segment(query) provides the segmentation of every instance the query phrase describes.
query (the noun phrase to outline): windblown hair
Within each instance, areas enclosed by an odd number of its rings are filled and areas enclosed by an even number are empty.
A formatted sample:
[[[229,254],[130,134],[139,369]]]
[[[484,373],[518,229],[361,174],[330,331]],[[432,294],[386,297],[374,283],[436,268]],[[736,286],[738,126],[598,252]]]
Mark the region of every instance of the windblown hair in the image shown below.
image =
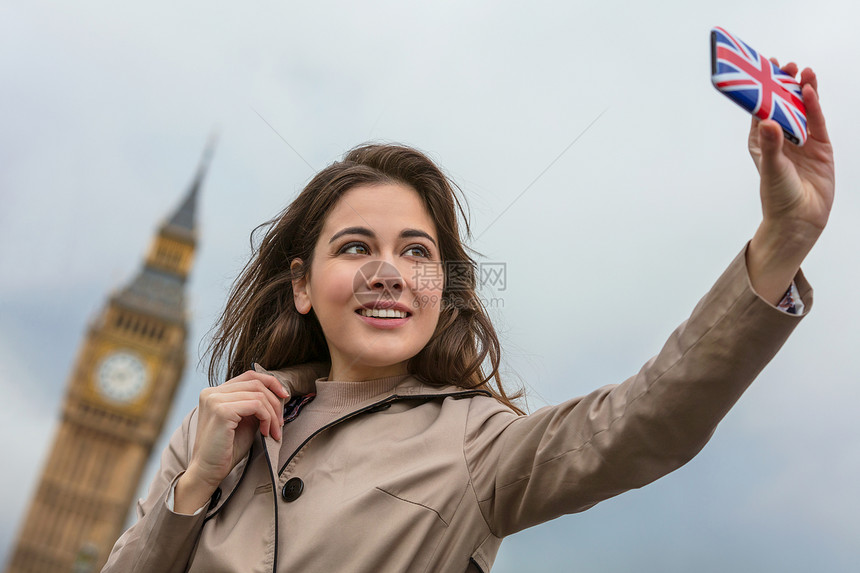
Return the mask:
[[[234,284],[225,309],[216,323],[208,350],[211,355],[209,370],[210,385],[237,376],[257,361],[270,371],[310,362],[330,362],[330,355],[322,329],[313,312],[303,315],[295,309],[292,280],[303,278],[310,268],[315,246],[328,214],[343,195],[356,186],[390,183],[404,184],[417,191],[436,226],[445,276],[439,321],[429,343],[407,363],[409,372],[426,383],[438,386],[450,384],[467,389],[484,389],[520,414],[524,412],[513,402],[523,396],[521,390],[509,395],[503,387],[499,373],[500,342],[476,289],[476,265],[461,241],[460,219],[466,240],[471,237],[467,214],[459,197],[460,189],[424,154],[407,146],[371,144],[357,147],[316,175],[290,205],[275,218],[257,227],[252,234],[252,248],[258,231],[264,233],[251,258]],[[304,265],[291,271],[291,261],[298,258]],[[226,379],[221,373],[226,365]]]

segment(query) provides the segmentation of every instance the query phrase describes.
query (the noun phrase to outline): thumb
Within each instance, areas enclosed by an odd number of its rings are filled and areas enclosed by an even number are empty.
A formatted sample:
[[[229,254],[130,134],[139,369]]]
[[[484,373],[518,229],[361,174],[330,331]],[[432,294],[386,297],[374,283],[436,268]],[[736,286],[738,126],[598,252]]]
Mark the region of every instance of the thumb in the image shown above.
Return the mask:
[[[760,121],[758,128],[761,153],[761,174],[763,178],[770,177],[778,177],[781,169],[784,158],[782,152],[784,141],[781,128],[778,123],[772,120]]]
[[[762,183],[778,184],[787,175],[786,171],[790,162],[782,152],[782,147],[785,143],[782,133],[782,127],[776,122],[772,120],[765,120],[758,124],[758,137],[761,150],[761,164],[760,168]]]

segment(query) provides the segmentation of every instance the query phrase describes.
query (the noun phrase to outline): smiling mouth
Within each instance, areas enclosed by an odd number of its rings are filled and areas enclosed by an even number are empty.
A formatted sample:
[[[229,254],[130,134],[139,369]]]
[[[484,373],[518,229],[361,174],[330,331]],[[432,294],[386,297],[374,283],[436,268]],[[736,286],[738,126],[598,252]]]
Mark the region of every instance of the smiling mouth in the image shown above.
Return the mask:
[[[406,318],[412,314],[401,310],[389,309],[373,309],[363,308],[356,310],[356,313],[366,317],[386,319],[399,319]]]

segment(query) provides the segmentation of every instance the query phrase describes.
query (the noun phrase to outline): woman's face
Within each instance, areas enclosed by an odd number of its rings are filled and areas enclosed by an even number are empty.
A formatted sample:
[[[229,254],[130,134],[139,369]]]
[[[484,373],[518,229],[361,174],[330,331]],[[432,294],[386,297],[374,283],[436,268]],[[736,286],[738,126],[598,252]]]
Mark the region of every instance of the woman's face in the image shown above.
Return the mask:
[[[417,192],[401,183],[354,187],[345,193],[327,216],[315,248],[310,270],[306,277],[293,283],[296,307],[303,315],[313,309],[325,335],[332,360],[331,380],[361,380],[406,373],[407,362],[427,344],[438,324],[443,286],[443,273],[436,227]]]

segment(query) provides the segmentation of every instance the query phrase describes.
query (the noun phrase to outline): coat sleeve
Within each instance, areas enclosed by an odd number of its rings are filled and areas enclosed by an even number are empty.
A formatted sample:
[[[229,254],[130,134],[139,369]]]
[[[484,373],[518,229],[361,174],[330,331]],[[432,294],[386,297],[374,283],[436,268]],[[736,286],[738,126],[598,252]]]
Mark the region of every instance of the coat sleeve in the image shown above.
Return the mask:
[[[209,504],[206,510],[194,515],[177,514],[168,507],[167,500],[176,482],[188,467],[196,432],[197,411],[195,408],[184,420],[180,428],[174,433],[162,455],[160,468],[150,486],[147,498],[138,502],[137,509],[138,521],[121,536],[115,544],[102,573],[123,573],[152,572],[179,573],[187,570],[205,522],[225,504],[238,484],[250,458],[250,452],[232,470],[219,487],[220,495]],[[328,373],[329,364],[311,363],[272,372],[292,393],[315,390],[314,380]],[[258,365],[254,365],[257,372],[268,372]]]
[[[646,363],[637,374],[619,385],[604,387],[582,397],[539,410],[528,416],[518,416],[488,399],[472,400],[464,443],[466,460],[481,512],[494,535],[502,537],[556,517],[587,509],[600,501],[630,489],[641,487],[682,466],[702,449],[725,414],[783,344],[802,316],[785,313],[758,297],[750,285],[743,250],[684,322],[674,331],[659,354]],[[807,311],[811,308],[812,292],[801,272],[794,279]]]
[[[206,512],[191,516],[174,513],[167,506],[168,494],[187,466],[196,418],[196,408],[184,420],[180,428],[174,433],[162,455],[160,468],[150,486],[147,498],[138,502],[137,509],[138,521],[122,535],[116,543],[102,572],[107,573],[139,573],[150,572],[179,573],[185,571],[203,526]]]

